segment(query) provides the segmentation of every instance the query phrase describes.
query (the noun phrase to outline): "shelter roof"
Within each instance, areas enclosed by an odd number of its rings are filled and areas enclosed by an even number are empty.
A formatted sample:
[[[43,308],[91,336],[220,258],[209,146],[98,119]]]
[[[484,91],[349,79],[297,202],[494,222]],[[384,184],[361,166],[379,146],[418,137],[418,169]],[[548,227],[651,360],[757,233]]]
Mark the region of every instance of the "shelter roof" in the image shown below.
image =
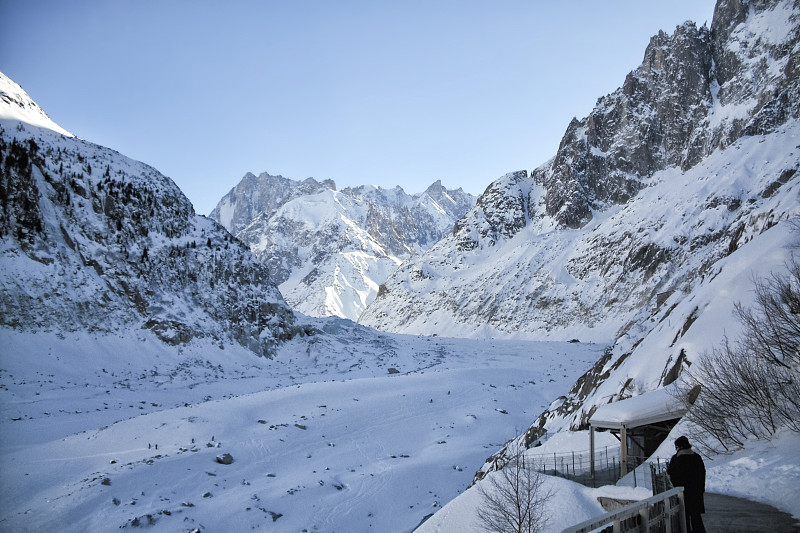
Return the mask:
[[[589,419],[589,424],[595,428],[620,429],[623,425],[627,428],[632,428],[680,418],[685,414],[687,410],[678,395],[674,385],[662,388],[620,401],[600,406]]]

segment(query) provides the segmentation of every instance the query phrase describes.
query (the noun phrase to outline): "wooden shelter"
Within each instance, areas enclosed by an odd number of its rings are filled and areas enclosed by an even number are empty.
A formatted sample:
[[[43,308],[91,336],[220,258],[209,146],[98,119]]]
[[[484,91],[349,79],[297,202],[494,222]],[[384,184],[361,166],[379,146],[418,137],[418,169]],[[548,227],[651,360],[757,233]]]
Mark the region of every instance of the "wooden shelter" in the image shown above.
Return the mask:
[[[595,477],[595,451],[594,436],[595,430],[608,430],[620,440],[621,449],[620,460],[620,475],[625,476],[628,472],[629,458],[640,464],[657,449],[687,410],[684,403],[678,398],[676,388],[672,385],[617,402],[600,406],[590,418],[590,435],[591,477]]]

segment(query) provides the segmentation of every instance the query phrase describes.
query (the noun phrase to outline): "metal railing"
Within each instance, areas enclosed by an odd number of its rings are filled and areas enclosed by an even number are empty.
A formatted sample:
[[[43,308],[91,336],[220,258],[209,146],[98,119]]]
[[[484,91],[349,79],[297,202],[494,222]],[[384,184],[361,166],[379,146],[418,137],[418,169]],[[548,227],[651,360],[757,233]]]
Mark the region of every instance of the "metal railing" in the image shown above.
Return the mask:
[[[540,454],[533,453],[526,456],[533,458],[537,470],[547,475],[562,477],[589,486],[611,484],[615,483],[619,478],[620,467],[619,460],[619,449],[615,447],[610,449],[606,447],[595,452],[595,464],[599,465],[596,470],[594,483],[591,477],[590,467],[591,463],[591,454],[587,451],[577,451],[562,453]]]
[[[562,533],[588,533],[603,528],[601,532],[626,533],[686,533],[686,521],[683,488],[677,487],[639,502],[633,503],[618,510],[604,514],[563,530]]]
[[[591,487],[615,484],[621,479],[620,453],[618,448],[606,447],[595,452],[595,475],[592,479],[590,468],[591,458],[589,451],[579,451],[562,453],[540,454],[530,454],[526,456],[533,460],[537,470],[546,475],[561,477]],[[647,468],[647,457],[628,455],[627,460],[627,466],[628,476],[626,486],[643,487],[653,490],[654,495],[672,487],[666,479],[666,461],[656,458],[654,463],[649,463],[650,472]]]
[[[651,488],[655,496],[674,488],[667,473],[668,462],[663,462],[657,457],[656,463],[650,462],[649,464],[651,475]]]

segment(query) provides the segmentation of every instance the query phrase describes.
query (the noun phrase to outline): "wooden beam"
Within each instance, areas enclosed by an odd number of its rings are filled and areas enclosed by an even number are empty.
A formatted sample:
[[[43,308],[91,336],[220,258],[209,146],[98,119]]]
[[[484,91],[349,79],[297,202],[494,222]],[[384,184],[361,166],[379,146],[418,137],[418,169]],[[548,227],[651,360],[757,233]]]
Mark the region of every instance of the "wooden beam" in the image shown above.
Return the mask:
[[[595,446],[594,431],[594,427],[590,425],[590,476],[592,480],[592,485],[595,486],[594,479],[595,481]]]

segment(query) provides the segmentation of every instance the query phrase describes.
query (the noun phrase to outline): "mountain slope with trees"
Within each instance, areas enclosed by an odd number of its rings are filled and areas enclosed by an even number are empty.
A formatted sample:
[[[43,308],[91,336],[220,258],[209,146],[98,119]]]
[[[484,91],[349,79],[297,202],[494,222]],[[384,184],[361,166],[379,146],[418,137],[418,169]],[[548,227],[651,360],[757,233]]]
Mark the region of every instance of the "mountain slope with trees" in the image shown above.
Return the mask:
[[[196,338],[234,341],[261,355],[270,355],[277,342],[305,333],[275,286],[268,270],[239,242],[215,222],[195,214],[192,205],[174,183],[154,169],[114,151],[71,136],[53,124],[19,86],[0,73],[3,109],[0,119],[0,205],[0,224],[3,268],[0,277],[2,309],[0,325],[23,330],[112,332],[121,329],[149,329],[169,344],[184,344]],[[29,117],[36,110],[36,121]]]

